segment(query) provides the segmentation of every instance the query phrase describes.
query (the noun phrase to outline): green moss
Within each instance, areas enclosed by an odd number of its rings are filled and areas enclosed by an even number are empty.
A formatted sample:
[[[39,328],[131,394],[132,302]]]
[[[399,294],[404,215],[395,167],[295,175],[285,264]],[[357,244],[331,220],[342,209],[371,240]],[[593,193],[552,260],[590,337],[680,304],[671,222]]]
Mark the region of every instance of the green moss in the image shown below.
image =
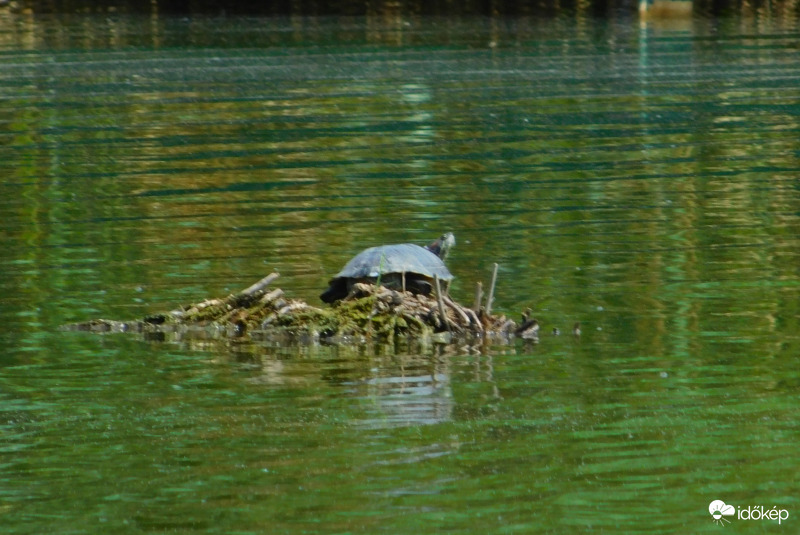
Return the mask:
[[[444,328],[433,300],[424,296],[416,296],[369,285],[360,285],[351,296],[336,303],[331,308],[318,308],[298,300],[287,299],[279,289],[272,290],[272,298],[266,294],[266,283],[261,287],[222,299],[209,299],[168,313],[152,315],[131,324],[102,320],[72,326],[81,330],[121,330],[135,329],[156,332],[164,326],[187,325],[199,327],[214,325],[224,327],[223,332],[234,325],[237,333],[260,331],[265,333],[273,329],[299,336],[310,336],[314,339],[318,338],[363,337],[378,342],[394,344],[403,340],[427,339]],[[452,326],[458,328],[451,314],[449,321]],[[464,326],[463,332],[468,331],[468,324]]]

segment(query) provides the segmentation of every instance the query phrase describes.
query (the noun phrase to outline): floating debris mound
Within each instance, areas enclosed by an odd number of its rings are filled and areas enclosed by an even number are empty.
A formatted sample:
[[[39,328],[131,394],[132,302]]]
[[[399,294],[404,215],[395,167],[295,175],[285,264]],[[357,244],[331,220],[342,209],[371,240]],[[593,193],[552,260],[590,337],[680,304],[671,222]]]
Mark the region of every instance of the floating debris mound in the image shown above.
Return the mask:
[[[141,333],[202,332],[222,337],[246,337],[304,342],[351,343],[368,340],[389,341],[399,337],[425,339],[446,343],[457,340],[495,339],[506,340],[514,336],[516,323],[502,315],[492,315],[481,308],[477,311],[458,304],[447,295],[429,296],[412,294],[366,283],[356,283],[347,297],[324,309],[310,305],[302,300],[288,298],[280,288],[269,288],[279,275],[272,273],[239,293],[223,298],[210,299],[165,313],[151,315],[139,320],[126,322],[100,319],[64,326],[64,330],[99,332],[137,332]]]

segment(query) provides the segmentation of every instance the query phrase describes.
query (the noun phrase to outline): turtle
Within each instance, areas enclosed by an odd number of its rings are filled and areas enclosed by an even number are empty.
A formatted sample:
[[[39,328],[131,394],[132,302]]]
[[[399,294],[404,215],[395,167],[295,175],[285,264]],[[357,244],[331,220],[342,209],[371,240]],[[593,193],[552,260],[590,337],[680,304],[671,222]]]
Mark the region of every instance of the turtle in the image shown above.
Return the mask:
[[[366,249],[351,259],[329,283],[329,288],[320,295],[322,302],[333,303],[347,296],[355,283],[360,282],[376,283],[380,278],[380,284],[395,290],[405,290],[417,294],[428,295],[432,292],[434,276],[438,276],[441,281],[446,283],[454,278],[443,262],[449,251],[456,241],[452,232],[447,232],[431,244],[424,246],[408,243],[378,246]]]

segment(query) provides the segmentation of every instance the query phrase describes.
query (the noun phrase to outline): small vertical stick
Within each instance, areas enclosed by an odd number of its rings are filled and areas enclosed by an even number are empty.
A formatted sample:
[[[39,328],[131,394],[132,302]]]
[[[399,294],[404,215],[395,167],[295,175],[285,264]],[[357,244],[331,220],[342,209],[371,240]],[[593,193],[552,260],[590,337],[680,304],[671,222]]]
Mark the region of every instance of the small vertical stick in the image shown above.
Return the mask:
[[[439,311],[442,321],[446,327],[449,332],[451,330],[445,312],[444,304],[438,275],[434,274],[434,280],[436,289],[438,305]]]
[[[483,296],[482,287],[482,282],[477,282],[475,292],[475,299],[473,309],[477,314],[480,309]]]
[[[494,292],[496,283],[498,268],[498,264],[494,262],[493,273],[489,293],[487,299],[486,308],[486,312],[487,316],[491,316],[491,312],[494,296]]]
[[[406,291],[406,274],[404,270],[402,273],[401,271],[401,278],[402,290],[404,294]]]

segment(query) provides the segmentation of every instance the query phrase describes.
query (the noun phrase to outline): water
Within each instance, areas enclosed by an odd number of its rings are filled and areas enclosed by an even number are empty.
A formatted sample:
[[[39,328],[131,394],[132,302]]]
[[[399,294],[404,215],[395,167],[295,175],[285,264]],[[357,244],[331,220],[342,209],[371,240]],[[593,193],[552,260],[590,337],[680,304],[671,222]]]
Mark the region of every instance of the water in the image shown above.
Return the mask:
[[[725,532],[786,533],[800,512],[796,491],[800,257],[800,33],[794,20],[698,20],[672,26],[640,26],[636,20],[432,19],[190,19],[122,16],[27,17],[4,12],[0,44],[0,272],[0,344],[0,512],[4,533],[400,533],[441,531],[487,533],[716,533],[708,502],[787,509],[787,522],[732,520]],[[469,302],[475,280],[487,281],[493,262],[501,264],[496,306],[512,316],[532,305],[546,333],[582,322],[582,338],[544,336],[538,345],[495,348],[483,354],[427,349],[421,354],[359,348],[286,348],[204,341],[174,343],[56,331],[59,324],[97,317],[128,319],[240,290],[276,268],[285,291],[312,302],[345,260],[366,246],[395,241],[427,242],[448,229],[459,239],[450,259],[454,297]]]

